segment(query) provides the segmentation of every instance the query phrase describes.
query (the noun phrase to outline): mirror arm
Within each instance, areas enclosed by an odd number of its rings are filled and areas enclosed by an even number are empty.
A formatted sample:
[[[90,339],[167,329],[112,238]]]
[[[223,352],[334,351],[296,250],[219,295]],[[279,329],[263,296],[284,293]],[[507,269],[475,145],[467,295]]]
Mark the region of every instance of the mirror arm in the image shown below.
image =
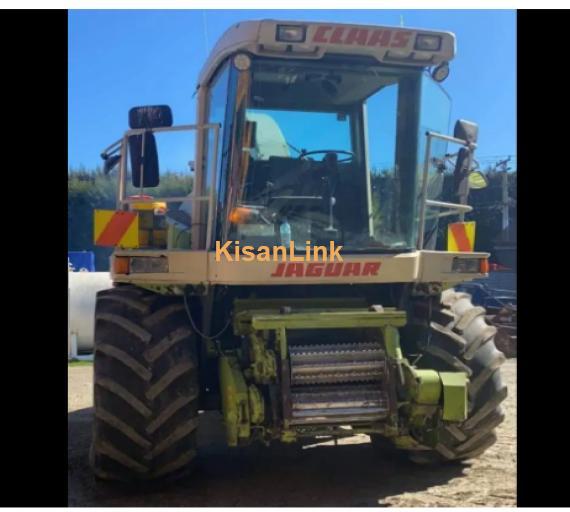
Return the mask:
[[[140,196],[142,197],[144,194],[144,186],[143,188],[144,180],[144,168],[145,152],[146,138],[147,134],[147,130],[145,130],[142,135],[141,153],[141,157],[139,179]]]

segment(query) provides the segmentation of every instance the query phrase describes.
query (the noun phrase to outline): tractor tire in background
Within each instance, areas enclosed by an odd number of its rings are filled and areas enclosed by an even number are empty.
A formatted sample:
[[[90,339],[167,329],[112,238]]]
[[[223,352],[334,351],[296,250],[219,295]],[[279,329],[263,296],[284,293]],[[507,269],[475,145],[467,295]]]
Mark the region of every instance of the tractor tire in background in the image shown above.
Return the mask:
[[[463,371],[469,375],[468,398],[468,417],[464,422],[444,425],[440,427],[437,444],[434,449],[411,451],[407,454],[414,463],[425,464],[464,460],[478,457],[496,442],[495,428],[505,419],[500,405],[507,395],[507,387],[502,383],[500,369],[505,360],[505,355],[496,348],[494,339],[497,329],[486,322],[484,308],[473,305],[469,294],[449,289],[442,293],[440,305],[432,312],[430,324],[430,342],[419,346],[422,356],[417,364],[418,367],[440,371]],[[379,439],[372,437],[373,443],[380,443]]]
[[[95,319],[94,362],[94,422],[90,461],[96,477],[106,480],[131,481],[150,480],[183,473],[196,456],[196,432],[198,421],[198,369],[195,336],[190,327],[183,302],[177,298],[163,296],[129,285],[102,291],[97,294]]]

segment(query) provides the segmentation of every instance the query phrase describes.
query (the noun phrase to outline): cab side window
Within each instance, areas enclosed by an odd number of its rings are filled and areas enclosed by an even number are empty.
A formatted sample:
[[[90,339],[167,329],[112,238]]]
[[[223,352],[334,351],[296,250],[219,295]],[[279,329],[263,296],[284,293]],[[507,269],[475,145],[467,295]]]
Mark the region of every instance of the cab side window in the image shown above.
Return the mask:
[[[209,90],[207,106],[207,124],[220,124],[217,152],[217,175],[220,176],[220,170],[222,163],[223,137],[228,101],[228,91],[230,74],[228,63],[217,74],[212,83]],[[212,186],[215,137],[214,130],[209,129],[206,143],[207,147],[205,155],[206,173],[206,177],[204,185],[204,194],[209,194]]]

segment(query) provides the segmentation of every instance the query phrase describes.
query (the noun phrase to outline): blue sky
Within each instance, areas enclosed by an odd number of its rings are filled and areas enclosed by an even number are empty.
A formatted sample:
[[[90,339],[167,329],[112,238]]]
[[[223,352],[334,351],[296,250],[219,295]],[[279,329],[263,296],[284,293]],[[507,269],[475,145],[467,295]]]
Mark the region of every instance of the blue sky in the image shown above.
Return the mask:
[[[406,27],[453,31],[457,38],[457,56],[451,63],[451,74],[443,85],[452,98],[452,122],[459,118],[474,120],[480,125],[478,157],[516,154],[516,13],[511,11],[385,10],[234,10],[94,11],[82,10],[69,12],[68,141],[69,166],[76,167],[82,165],[91,168],[100,164],[99,154],[104,147],[118,138],[127,127],[127,113],[131,106],[149,104],[170,104],[176,124],[195,122],[195,101],[193,96],[199,71],[208,51],[228,26],[241,20],[266,18],[327,21],[398,26],[402,18]]]

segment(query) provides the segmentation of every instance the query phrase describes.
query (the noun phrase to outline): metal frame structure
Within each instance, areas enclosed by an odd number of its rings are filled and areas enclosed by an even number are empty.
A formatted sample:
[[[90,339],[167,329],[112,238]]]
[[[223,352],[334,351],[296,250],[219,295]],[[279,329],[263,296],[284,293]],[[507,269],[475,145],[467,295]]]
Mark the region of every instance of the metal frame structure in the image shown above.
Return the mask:
[[[207,230],[206,239],[207,247],[212,246],[212,234],[214,221],[216,213],[216,189],[215,185],[217,178],[217,167],[220,124],[215,123],[211,124],[202,124],[180,125],[176,126],[147,129],[133,129],[126,131],[122,139],[110,145],[104,152],[105,153],[114,148],[114,151],[120,147],[121,156],[118,181],[119,181],[117,196],[117,210],[125,210],[128,204],[150,202],[161,202],[172,203],[183,202],[188,200],[195,201],[208,201]],[[144,135],[149,132],[155,133],[168,132],[209,130],[213,130],[214,136],[212,167],[212,185],[210,188],[209,195],[197,195],[197,190],[194,185],[190,195],[182,197],[162,197],[145,200],[142,196],[143,189],[141,186],[141,198],[133,199],[126,198],[127,158],[127,150],[129,137],[135,135]],[[144,151],[144,142],[141,149]],[[142,168],[141,170],[141,180],[142,178]]]
[[[442,212],[437,215],[438,218],[456,214],[463,215],[474,210],[471,206],[464,204],[460,204],[431,200],[427,198],[427,189],[432,139],[437,139],[465,146],[472,153],[477,146],[476,144],[457,138],[429,131],[425,133],[427,139],[422,178],[422,186],[420,196],[420,210],[418,234],[417,245],[417,249],[422,250],[424,243],[426,215],[426,211],[427,207],[445,208],[451,211],[446,212]]]
[[[270,309],[273,305],[269,300],[265,308],[258,308],[259,304],[255,299],[252,301],[246,300],[238,302],[240,310],[234,317],[234,333],[252,338],[252,344],[259,346],[253,352],[253,368],[259,368],[254,376],[262,383],[266,378],[270,382],[275,379],[281,390],[281,401],[284,433],[302,437],[302,431],[292,432],[291,428],[313,425],[322,428],[322,419],[295,417],[293,413],[294,382],[291,378],[293,364],[290,358],[290,350],[301,350],[307,348],[290,345],[287,337],[288,331],[322,329],[346,329],[365,328],[378,329],[385,346],[380,357],[383,369],[378,391],[384,403],[382,407],[365,411],[356,408],[343,410],[344,416],[328,417],[328,421],[334,424],[346,422],[352,425],[368,424],[368,432],[378,428],[382,432],[386,425],[378,425],[379,421],[386,420],[389,425],[397,430],[398,419],[394,381],[390,376],[393,371],[404,385],[403,367],[406,363],[401,350],[398,329],[406,324],[406,312],[392,308],[367,309],[351,307],[335,308],[303,307],[302,298],[298,304],[302,306],[285,314],[280,309]],[[266,348],[266,343],[262,341],[266,332],[275,331],[275,340],[273,350]],[[329,299],[330,306],[336,299]]]

